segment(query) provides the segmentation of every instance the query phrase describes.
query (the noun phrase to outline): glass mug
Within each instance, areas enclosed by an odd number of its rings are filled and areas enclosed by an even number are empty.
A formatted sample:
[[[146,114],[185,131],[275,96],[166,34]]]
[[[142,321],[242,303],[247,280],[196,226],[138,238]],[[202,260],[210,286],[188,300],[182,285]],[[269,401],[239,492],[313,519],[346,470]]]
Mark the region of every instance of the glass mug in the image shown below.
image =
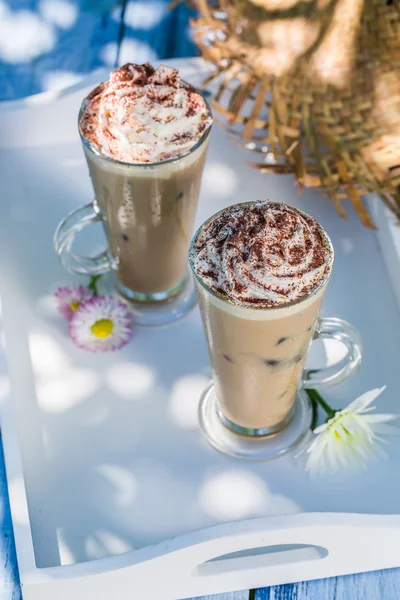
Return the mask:
[[[180,156],[157,163],[126,163],[106,156],[80,134],[94,190],[95,198],[93,202],[74,211],[59,224],[54,237],[55,250],[63,265],[69,272],[92,276],[113,271],[116,278],[116,287],[121,294],[133,303],[132,308],[135,323],[147,325],[163,324],[181,317],[195,305],[195,293],[192,279],[187,267],[187,253],[193,229],[211,124],[192,148]],[[85,226],[102,221],[108,244],[108,249],[94,257],[77,256],[72,250],[75,237]],[[79,123],[87,102],[85,98],[79,112]]]
[[[318,315],[331,272],[316,290],[298,300],[285,305],[271,308],[253,308],[235,303],[211,290],[194,268],[195,253],[192,249],[203,228],[224,211],[220,211],[203,224],[193,238],[189,254],[213,372],[213,382],[202,397],[199,407],[200,426],[210,443],[222,452],[238,458],[259,459],[271,458],[288,451],[306,435],[311,423],[311,407],[307,396],[299,386],[310,387],[340,383],[349,377],[360,366],[362,359],[362,343],[358,331],[350,324],[338,318],[320,318]],[[347,347],[348,353],[339,363],[319,369],[307,370],[304,366],[311,341],[318,339],[337,339]],[[332,254],[331,262],[333,263],[333,249],[330,238],[326,235]]]

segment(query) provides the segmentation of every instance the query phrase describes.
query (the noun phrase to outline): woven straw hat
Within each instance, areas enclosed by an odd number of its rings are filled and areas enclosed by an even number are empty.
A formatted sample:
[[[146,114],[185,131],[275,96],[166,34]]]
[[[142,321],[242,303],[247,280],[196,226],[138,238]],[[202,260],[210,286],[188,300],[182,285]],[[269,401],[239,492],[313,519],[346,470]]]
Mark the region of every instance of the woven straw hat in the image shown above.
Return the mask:
[[[364,202],[364,195],[375,191],[400,220],[400,0],[207,0],[194,0],[200,12],[200,17],[192,21],[196,40],[204,57],[215,64],[216,71],[207,81],[216,80],[219,86],[213,102],[225,125],[258,157],[253,164],[263,172],[294,173],[300,187],[306,186],[323,188],[333,201],[340,215],[346,217],[344,201],[349,198],[362,223],[369,227],[375,227]]]

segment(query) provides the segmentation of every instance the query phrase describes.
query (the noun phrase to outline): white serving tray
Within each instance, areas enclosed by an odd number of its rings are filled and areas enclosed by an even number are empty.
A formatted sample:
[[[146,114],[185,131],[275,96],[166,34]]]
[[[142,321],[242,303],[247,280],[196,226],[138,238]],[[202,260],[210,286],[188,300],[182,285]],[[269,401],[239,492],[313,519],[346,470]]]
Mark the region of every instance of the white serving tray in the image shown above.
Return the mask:
[[[220,454],[207,445],[198,429],[196,415],[198,399],[211,373],[198,310],[170,327],[137,330],[131,344],[116,354],[92,355],[74,347],[67,335],[65,324],[56,314],[51,297],[57,286],[70,280],[53,253],[52,238],[56,225],[67,212],[91,200],[91,188],[76,128],[77,109],[86,90],[77,88],[50,100],[46,95],[5,107],[0,114],[0,168],[2,197],[0,223],[2,325],[6,342],[1,345],[0,376],[1,423],[11,507],[24,600],[176,599],[388,567],[400,566],[398,547],[400,521],[400,440],[395,439],[388,445],[389,460],[372,464],[365,473],[311,482],[292,455],[266,463],[241,463]],[[364,336],[365,362],[353,380],[325,394],[337,408],[368,389],[387,384],[387,390],[379,401],[379,411],[400,412],[398,380],[400,347],[400,318],[375,233],[362,227],[355,216],[349,223],[340,219],[328,199],[309,190],[299,199],[291,177],[263,176],[245,165],[248,155],[231,143],[224,132],[215,126],[205,174],[197,223],[232,202],[266,197],[294,204],[315,216],[329,232],[336,249],[336,264],[322,314],[344,318],[355,324]],[[207,71],[201,60],[177,61],[185,78],[199,85]],[[96,245],[101,236],[94,232],[87,244]]]

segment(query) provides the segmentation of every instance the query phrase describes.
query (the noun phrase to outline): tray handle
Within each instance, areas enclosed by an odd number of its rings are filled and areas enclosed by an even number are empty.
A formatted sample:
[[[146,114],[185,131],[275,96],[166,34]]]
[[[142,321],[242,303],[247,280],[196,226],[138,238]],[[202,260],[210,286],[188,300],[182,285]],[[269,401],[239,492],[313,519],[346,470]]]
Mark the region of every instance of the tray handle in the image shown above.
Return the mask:
[[[232,528],[229,535],[205,541],[185,549],[187,564],[194,590],[201,589],[203,593],[219,593],[223,591],[262,587],[282,583],[328,577],[338,573],[344,574],[372,570],[396,564],[395,551],[400,523],[397,517],[397,528],[387,516],[313,514],[314,520],[310,522],[308,514],[304,525],[295,520],[290,527],[290,516],[285,524],[279,519],[274,523],[265,523],[261,528],[259,523],[248,522],[247,530],[241,529],[246,523],[238,523],[238,532]]]
[[[398,539],[400,528],[400,515],[375,515],[304,513],[279,517],[270,517],[219,526],[185,535],[155,547],[122,555],[74,565],[37,570],[28,577],[23,578],[25,600],[69,600],[82,597],[86,600],[104,600],[114,597],[117,589],[119,600],[131,600],[134,596],[145,600],[173,600],[319,578],[396,566],[398,562]]]
[[[235,531],[235,524],[231,524],[231,530],[229,535],[204,542],[185,549],[188,567],[190,571],[190,577],[196,578],[224,576],[228,576],[233,572],[240,574],[246,579],[259,570],[265,577],[268,570],[272,570],[276,573],[277,569],[285,571],[288,567],[293,568],[296,564],[303,565],[325,560],[329,556],[331,543],[335,544],[334,536],[328,536],[317,527],[276,528],[252,529],[249,522],[250,529],[246,531]],[[239,522],[238,528],[244,524]],[[327,545],[327,536],[329,541]]]

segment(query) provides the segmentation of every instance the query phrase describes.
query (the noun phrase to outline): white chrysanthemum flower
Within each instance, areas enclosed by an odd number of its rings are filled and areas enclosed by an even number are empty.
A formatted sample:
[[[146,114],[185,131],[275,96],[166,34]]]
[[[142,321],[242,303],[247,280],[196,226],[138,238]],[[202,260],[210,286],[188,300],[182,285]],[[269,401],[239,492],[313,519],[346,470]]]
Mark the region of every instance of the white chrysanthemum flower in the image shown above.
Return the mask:
[[[399,417],[398,415],[390,414],[370,414],[376,408],[369,405],[382,393],[386,386],[366,392],[356,399],[346,408],[338,412],[324,424],[314,430],[315,437],[306,451],[308,455],[306,469],[312,476],[330,473],[354,467],[364,468],[368,459],[374,456],[387,457],[386,453],[380,445],[385,441],[382,436],[400,434],[400,429],[386,423]]]
[[[73,314],[70,323],[70,335],[76,345],[83,349],[94,352],[100,352],[111,351],[119,349],[129,342],[133,334],[132,323],[132,314],[126,303],[113,296],[97,296],[84,301]]]

